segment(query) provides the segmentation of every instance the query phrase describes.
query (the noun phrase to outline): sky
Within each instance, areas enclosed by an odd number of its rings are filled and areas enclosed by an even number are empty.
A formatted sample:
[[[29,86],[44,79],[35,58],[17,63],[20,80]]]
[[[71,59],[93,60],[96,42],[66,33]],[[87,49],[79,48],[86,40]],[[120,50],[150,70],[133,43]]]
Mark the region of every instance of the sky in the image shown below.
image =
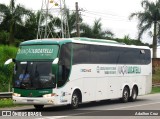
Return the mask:
[[[126,35],[129,35],[130,38],[135,39],[136,39],[138,35],[138,31],[137,27],[138,23],[138,20],[136,19],[129,20],[129,15],[132,13],[139,12],[137,11],[142,11],[143,9],[141,6],[141,1],[143,0],[65,0],[67,7],[71,10],[75,10],[75,2],[78,2],[79,8],[81,10],[80,12],[83,18],[84,22],[90,25],[93,25],[94,21],[97,19],[101,18],[101,22],[104,30],[111,30],[115,35],[115,37],[122,38]],[[19,3],[29,9],[35,10],[40,10],[42,5],[42,0],[16,0],[16,3]],[[142,37],[142,41],[148,43],[152,43],[152,39],[147,33]],[[0,3],[9,4],[10,0],[0,0]],[[60,0],[55,0],[53,1],[57,2]],[[148,0],[151,1],[157,1],[155,0]]]

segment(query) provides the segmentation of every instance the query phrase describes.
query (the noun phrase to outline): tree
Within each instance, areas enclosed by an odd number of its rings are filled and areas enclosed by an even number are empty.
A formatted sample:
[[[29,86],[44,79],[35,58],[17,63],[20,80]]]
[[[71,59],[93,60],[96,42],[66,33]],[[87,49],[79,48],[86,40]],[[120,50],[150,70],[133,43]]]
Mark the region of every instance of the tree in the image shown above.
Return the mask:
[[[30,15],[30,11],[21,6],[20,4],[16,6],[15,4],[15,0],[11,0],[10,3],[10,4],[11,5],[7,6],[3,4],[0,4],[0,13],[4,14],[3,20],[1,24],[1,25],[5,27],[5,26],[9,27],[5,29],[8,29],[9,33],[9,44],[13,44],[14,43],[16,26],[18,24],[23,24],[23,20],[21,19],[25,16],[23,15],[28,15],[28,16]]]
[[[5,44],[6,46],[8,38],[9,35],[10,34],[5,31],[1,31],[0,34],[0,44]]]
[[[74,12],[70,14],[70,12],[69,9],[67,9],[68,27],[69,27],[69,33],[71,37],[76,37],[78,35],[76,34],[76,12]],[[81,14],[79,14],[79,22],[80,22],[80,24],[82,23],[83,20]],[[81,25],[80,25],[81,26]],[[81,29],[81,28],[80,28]]]
[[[85,23],[82,23],[80,29],[81,27],[81,32],[83,32],[79,35],[82,37],[86,37],[93,38],[93,36],[92,27]]]
[[[67,37],[76,37],[76,13],[74,12],[70,13],[69,9],[65,9],[67,10],[65,11],[67,16],[68,28],[69,29],[65,28],[67,23],[66,23],[65,19],[63,22],[59,17],[53,17],[50,23],[49,22],[49,26],[52,26],[54,33],[55,31],[54,36],[57,37],[61,36],[62,32],[61,23],[63,23],[64,36]],[[81,15],[79,15],[80,19],[79,17],[80,24],[81,23],[83,19],[82,19]]]
[[[101,21],[100,23],[101,19],[97,19],[99,20],[95,20],[94,23],[92,30],[94,38],[103,38],[105,34],[104,30],[103,32],[102,29],[102,25]]]
[[[82,30],[81,36],[93,38],[106,39],[113,39],[111,37],[115,36],[114,35],[110,30],[103,30],[102,27],[101,19],[97,19],[99,20],[95,20],[93,26],[89,26],[88,24],[83,23],[81,26],[81,32]]]
[[[21,37],[19,37],[25,40],[34,39],[38,38],[37,37],[38,28],[39,22],[39,21],[41,13],[41,11],[37,11],[39,12],[33,13],[31,11],[30,15],[31,16],[27,18],[25,24],[22,29],[24,30]],[[42,18],[41,22],[44,22],[44,18],[42,16],[41,20]],[[42,24],[44,23],[40,23],[40,27],[41,25]],[[18,33],[16,36],[18,37]]]
[[[138,18],[139,22],[138,26],[139,32],[138,39],[140,39],[144,32],[152,28],[153,25],[153,58],[156,58],[157,50],[157,28],[158,22],[160,19],[160,0],[158,0],[154,3],[155,2],[150,2],[147,0],[145,0],[141,2],[141,4],[144,9],[144,11],[142,12],[132,13],[130,16],[130,18],[132,18],[136,16]]]
[[[124,37],[122,38],[116,38],[112,39],[118,42],[123,44],[130,45],[143,46],[148,46],[150,45],[146,43],[142,43],[140,40],[136,39],[131,39],[129,35],[124,35]]]
[[[124,43],[129,44],[131,44],[131,39],[129,35],[125,35],[123,39],[124,41]]]

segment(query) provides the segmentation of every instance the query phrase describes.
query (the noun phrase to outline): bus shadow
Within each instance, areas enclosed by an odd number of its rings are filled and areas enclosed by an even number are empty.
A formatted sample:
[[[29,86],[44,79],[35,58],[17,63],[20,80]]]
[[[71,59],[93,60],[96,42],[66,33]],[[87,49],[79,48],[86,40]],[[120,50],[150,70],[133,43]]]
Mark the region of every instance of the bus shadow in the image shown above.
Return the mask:
[[[126,103],[122,103],[120,99],[114,99],[112,100],[104,100],[92,102],[87,103],[83,104],[80,105],[79,108],[87,108],[92,107],[105,106],[113,105],[122,104],[134,103],[148,100],[146,99],[138,99],[134,102],[130,102],[130,101]]]
[[[52,112],[50,111],[55,112],[63,112],[70,111],[81,110],[93,107],[105,106],[116,105],[121,103],[124,104],[119,100],[120,99],[116,99],[112,100],[109,100],[95,101],[84,103],[79,105],[78,109],[71,109],[69,105],[59,106],[45,106],[43,109],[39,110],[34,109],[36,108],[24,110],[27,111],[35,111],[48,112]],[[125,104],[132,103],[147,101],[147,99],[138,99],[134,102],[133,102],[123,103]]]

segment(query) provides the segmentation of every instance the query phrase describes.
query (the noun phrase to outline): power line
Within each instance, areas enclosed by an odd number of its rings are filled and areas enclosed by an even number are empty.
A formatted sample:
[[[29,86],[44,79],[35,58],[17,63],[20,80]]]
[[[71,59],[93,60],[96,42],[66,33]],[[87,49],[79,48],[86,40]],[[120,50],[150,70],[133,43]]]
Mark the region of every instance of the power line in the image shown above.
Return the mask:
[[[116,17],[104,16],[98,14],[83,12],[86,14],[83,14],[83,16],[88,17],[92,17],[93,18],[97,17],[98,15],[98,17],[103,19],[104,20],[109,20],[118,21],[131,22],[138,22],[134,20],[130,20],[123,18]],[[94,15],[95,17],[93,17]]]
[[[108,12],[101,12],[97,11],[85,10],[81,8],[80,10],[79,8],[79,11],[84,14],[82,15],[86,17],[90,17],[94,18],[91,16],[96,16],[97,18],[97,16],[103,19],[104,20],[110,20],[117,21],[132,22],[138,22],[135,20],[130,20],[127,18],[125,17],[127,16],[123,16],[111,13],[112,12],[106,13]],[[61,10],[58,8],[51,8],[47,10],[49,11],[48,12],[54,13],[52,12],[56,13],[54,12],[58,12]],[[68,10],[74,12],[77,10]],[[30,10],[33,11],[40,11],[38,10]],[[44,11],[46,10],[44,9],[43,9]]]
[[[91,13],[100,14],[106,16],[106,15],[118,17],[125,17],[126,19],[126,16],[122,16],[115,14],[108,13],[104,12],[100,12],[87,10],[82,10],[85,12]]]

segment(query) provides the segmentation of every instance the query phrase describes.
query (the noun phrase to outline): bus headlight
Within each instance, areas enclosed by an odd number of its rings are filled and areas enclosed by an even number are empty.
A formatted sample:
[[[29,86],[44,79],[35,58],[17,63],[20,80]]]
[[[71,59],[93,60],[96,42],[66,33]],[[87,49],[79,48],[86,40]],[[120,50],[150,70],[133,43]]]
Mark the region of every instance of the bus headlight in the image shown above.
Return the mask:
[[[20,97],[21,95],[22,94],[14,93],[13,92],[12,96]]]
[[[50,97],[57,95],[54,93],[50,94],[46,94],[42,96],[45,98]]]

